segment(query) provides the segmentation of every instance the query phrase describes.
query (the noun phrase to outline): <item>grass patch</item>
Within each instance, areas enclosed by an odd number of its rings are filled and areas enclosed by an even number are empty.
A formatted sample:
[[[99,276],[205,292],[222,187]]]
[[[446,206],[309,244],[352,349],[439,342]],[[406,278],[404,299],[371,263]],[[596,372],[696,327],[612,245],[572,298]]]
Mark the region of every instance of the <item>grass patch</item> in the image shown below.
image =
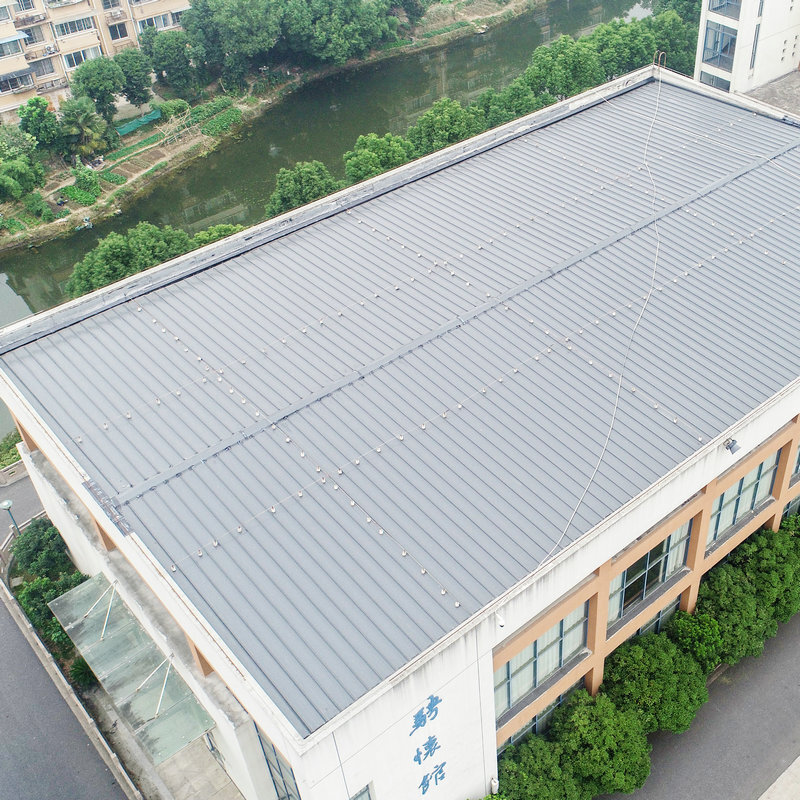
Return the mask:
[[[233,126],[241,122],[242,114],[240,108],[229,108],[211,119],[202,126],[201,131],[203,134],[213,136],[218,135],[228,130]]]
[[[0,219],[0,229],[5,230],[7,233],[12,234],[25,230],[26,226],[18,219],[11,217],[9,218]]]
[[[385,42],[378,46],[376,49],[380,51],[390,50],[412,44],[412,40],[404,38],[402,39],[398,39],[394,41]]]
[[[108,183],[116,185],[121,185],[127,182],[127,178],[124,176],[108,170],[99,174],[100,179]]]
[[[97,197],[92,193],[79,188],[75,185],[64,187],[60,193],[82,206],[89,206],[94,205],[97,201]]]
[[[465,27],[470,27],[472,23],[462,20],[461,20],[441,28],[421,34],[421,38],[430,38],[441,35]]]
[[[222,96],[214,99],[207,103],[192,108],[190,112],[190,124],[198,124],[211,118],[233,105],[233,98],[226,96]]]
[[[104,159],[112,161],[117,161],[131,155],[141,149],[149,146],[163,139],[164,135],[159,132],[148,137],[134,144],[121,148],[106,155]]]
[[[144,173],[145,176],[150,175],[164,169],[168,166],[168,161],[163,161],[156,164],[151,168]]]

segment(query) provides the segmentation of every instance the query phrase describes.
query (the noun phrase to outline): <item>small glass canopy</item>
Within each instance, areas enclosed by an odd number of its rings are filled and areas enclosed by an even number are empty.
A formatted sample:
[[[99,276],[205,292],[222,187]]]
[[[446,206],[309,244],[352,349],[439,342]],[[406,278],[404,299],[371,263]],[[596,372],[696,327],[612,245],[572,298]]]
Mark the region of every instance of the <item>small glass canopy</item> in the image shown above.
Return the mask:
[[[172,666],[172,656],[165,656],[143,629],[121,599],[115,588],[101,573],[52,601],[49,606],[93,671],[123,718],[130,724],[141,744],[156,765],[167,759],[215,726],[213,721]]]

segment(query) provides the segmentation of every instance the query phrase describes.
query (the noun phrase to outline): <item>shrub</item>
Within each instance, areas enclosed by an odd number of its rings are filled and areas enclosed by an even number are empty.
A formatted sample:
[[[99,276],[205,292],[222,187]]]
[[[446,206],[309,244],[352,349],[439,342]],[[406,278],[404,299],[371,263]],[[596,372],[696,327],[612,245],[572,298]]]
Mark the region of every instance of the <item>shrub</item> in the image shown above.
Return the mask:
[[[198,248],[219,240],[245,229],[242,225],[224,223],[218,225],[212,226],[207,229],[199,231],[192,239],[191,244],[192,249]]]
[[[499,764],[499,777],[503,800],[580,800],[584,795],[576,783],[569,764],[564,758],[560,747],[557,743],[548,741],[541,736],[531,735],[523,740],[520,744],[510,747],[504,752]]]
[[[127,178],[120,174],[107,170],[99,174],[100,179],[106,182],[116,185],[121,185],[127,182]]]
[[[20,460],[19,453],[15,445],[21,441],[21,437],[19,433],[15,428],[0,440],[0,469]]]
[[[162,114],[162,119],[166,121],[172,118],[173,116],[185,113],[189,108],[189,103],[185,100],[177,97],[176,99],[168,100],[163,103],[159,106]]]
[[[645,733],[666,730],[678,733],[688,729],[699,707],[708,700],[705,674],[698,663],[664,634],[649,633],[625,642],[607,659],[602,689],[619,708],[636,710]]]
[[[759,656],[763,650],[764,640],[776,634],[777,626],[771,608],[764,608],[760,604],[756,588],[741,568],[726,562],[712,569],[700,586],[697,608],[698,613],[705,613],[715,618],[719,626],[721,641],[719,656],[722,662],[734,664],[747,656]]]
[[[650,772],[649,754],[651,749],[636,712],[632,710],[620,711],[610,698],[601,693],[592,698],[586,690],[579,690],[561,707],[554,712],[550,737],[561,749],[561,761],[570,765],[575,781],[588,796],[622,792],[629,793],[642,786]]]
[[[93,194],[85,191],[73,185],[65,187],[61,190],[61,194],[83,206],[91,206],[97,202],[97,197]]]
[[[70,170],[75,178],[75,186],[82,191],[92,195],[96,198],[99,197],[102,191],[97,173],[85,166],[80,166]]]
[[[48,205],[39,192],[32,192],[24,197],[23,202],[25,209],[36,217],[43,218],[46,212],[50,210]]]
[[[243,114],[239,108],[229,108],[208,121],[202,126],[201,131],[203,134],[212,136],[221,134],[240,122]]]
[[[87,577],[78,572],[70,574],[62,574],[56,581],[43,575],[23,584],[19,592],[19,602],[33,625],[48,639],[59,645],[67,645],[61,637],[62,630],[47,604],[53,600],[83,582]]]
[[[20,534],[12,545],[12,552],[21,571],[34,576],[45,576],[55,579],[62,573],[70,572],[74,567],[68,556],[66,546],[58,531],[47,518],[39,518],[31,522]]]
[[[678,610],[669,622],[665,631],[672,641],[682,650],[690,655],[698,663],[705,674],[709,674],[720,662],[720,654],[722,643],[719,625],[715,619],[706,613],[689,614]]]
[[[70,667],[69,672],[71,680],[78,686],[82,688],[89,688],[97,684],[98,681],[90,666],[81,655],[75,659]]]
[[[226,96],[222,96],[214,99],[207,103],[196,106],[190,111],[190,120],[191,124],[197,124],[209,119],[224,110],[231,107],[233,103],[233,98]]]

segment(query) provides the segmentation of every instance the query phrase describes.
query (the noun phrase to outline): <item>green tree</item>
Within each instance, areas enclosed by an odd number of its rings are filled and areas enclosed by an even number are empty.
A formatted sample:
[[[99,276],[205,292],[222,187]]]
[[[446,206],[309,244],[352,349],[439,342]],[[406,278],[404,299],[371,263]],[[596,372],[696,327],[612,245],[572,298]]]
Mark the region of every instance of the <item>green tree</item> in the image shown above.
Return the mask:
[[[800,610],[800,539],[786,526],[782,526],[778,531],[762,530],[752,536],[741,544],[730,554],[729,563],[741,569],[755,589],[757,601],[761,607],[770,609],[776,622],[786,622]]]
[[[599,26],[585,40],[594,48],[605,75],[605,80],[610,80],[651,63],[657,48],[655,35],[649,27],[639,20],[628,22],[615,20]]]
[[[349,183],[356,183],[384,172],[408,162],[414,157],[415,153],[414,145],[405,138],[388,133],[381,137],[374,133],[359,136],[352,150],[347,152],[343,155],[346,176]]]
[[[693,74],[698,31],[697,26],[691,23],[684,22],[674,10],[670,10],[642,21],[642,25],[651,30],[655,38],[656,48],[666,54],[666,67],[689,76]]]
[[[457,101],[447,98],[443,98],[437,102],[417,120],[416,124],[409,129],[407,135],[418,154],[424,155],[480,133],[485,129],[485,123],[481,109],[474,106],[464,107]]]
[[[125,84],[125,77],[119,65],[112,59],[105,57],[98,57],[82,63],[73,73],[70,81],[73,97],[87,96],[93,100],[97,111],[109,124],[116,112],[115,98],[122,90]]]
[[[583,39],[576,41],[568,36],[562,36],[550,45],[537,47],[534,52],[529,65],[523,74],[523,78],[534,94],[539,95],[546,93],[556,98],[563,99],[577,94],[603,82],[605,77],[604,71],[596,52],[590,43]]]
[[[299,162],[291,169],[281,168],[276,177],[276,186],[266,206],[266,212],[268,216],[276,216],[337,191],[340,187],[340,183],[333,177],[325,165],[316,160],[309,162]]]
[[[538,735],[529,735],[518,744],[510,747],[504,752],[498,766],[499,778],[503,800],[582,800],[587,796],[576,783],[569,763],[563,756],[562,749],[557,742],[551,742]]]
[[[138,107],[148,102],[152,95],[151,90],[152,67],[146,54],[137,48],[132,47],[124,49],[115,55],[113,59],[123,74],[124,81],[122,92],[130,103]]]
[[[174,31],[159,32],[153,39],[151,61],[156,75],[167,83],[178,93],[185,94],[192,92],[196,84],[196,74],[190,60],[189,41],[186,32],[178,30]]]
[[[48,638],[53,637],[53,632],[61,630],[47,604],[86,580],[86,576],[76,572],[62,574],[55,580],[45,576],[38,577],[33,580],[23,584],[18,596],[19,601],[32,624]]]
[[[52,149],[58,146],[59,135],[60,131],[58,121],[54,112],[50,110],[48,101],[42,97],[35,97],[29,99],[25,105],[16,110],[20,118],[19,129],[35,138],[38,148],[45,149]]]
[[[553,103],[555,99],[546,93],[539,95],[535,95],[523,80],[518,78],[500,92],[490,89],[480,95],[475,104],[481,111],[484,117],[487,128],[492,128],[533,112]]]
[[[185,232],[168,226],[158,227],[146,222],[142,222],[122,235],[115,232],[108,234],[75,266],[67,284],[67,290],[71,296],[76,297],[102,287],[182,254],[191,249],[191,240]]]
[[[697,608],[697,613],[705,613],[715,618],[719,626],[721,640],[720,661],[733,665],[746,656],[759,656],[763,650],[764,640],[776,634],[777,626],[771,608],[765,608],[760,604],[757,590],[742,569],[729,563],[716,566],[709,572],[700,586]]]
[[[722,642],[719,625],[716,620],[708,614],[703,613],[689,614],[680,610],[669,620],[665,632],[679,648],[693,657],[706,675],[719,665]]]
[[[139,32],[138,37],[139,46],[142,52],[150,59],[152,59],[154,52],[154,42],[160,32],[154,27],[150,26],[146,26],[143,30]]]
[[[104,119],[97,113],[93,101],[88,97],[84,96],[67,100],[61,103],[59,123],[64,150],[67,154],[82,156],[89,156],[104,149],[104,135],[108,126]]]
[[[651,749],[636,712],[630,709],[620,711],[613,701],[602,693],[593,698],[584,690],[579,690],[562,706],[554,712],[550,737],[562,750],[562,762],[570,765],[576,781],[589,797],[617,792],[629,793],[643,785],[650,771],[649,753]]]
[[[408,20],[411,25],[415,25],[424,15],[429,4],[423,0],[401,0],[400,4],[406,14]]]
[[[678,733],[688,729],[699,707],[708,700],[705,675],[699,664],[664,634],[649,633],[630,640],[619,647],[606,661],[602,689],[619,708],[636,710],[645,733],[666,730]]]
[[[58,531],[47,518],[39,518],[29,523],[12,544],[12,551],[17,565],[22,572],[39,577],[43,576],[56,580],[60,574],[72,571],[73,565],[67,553],[66,546]]]
[[[36,151],[38,142],[32,135],[24,131],[18,125],[8,125],[0,124],[0,159],[10,159],[22,157],[27,159],[33,157]]]
[[[244,229],[243,225],[222,223],[201,231],[195,234],[191,241],[191,249],[198,248],[227,237]]]
[[[20,198],[44,182],[44,170],[41,164],[35,162],[24,156],[0,160],[0,199],[10,200]]]
[[[676,12],[683,22],[687,23],[697,28],[699,24],[702,3],[701,0],[653,0],[652,7],[652,14],[658,15],[665,11],[672,10]]]

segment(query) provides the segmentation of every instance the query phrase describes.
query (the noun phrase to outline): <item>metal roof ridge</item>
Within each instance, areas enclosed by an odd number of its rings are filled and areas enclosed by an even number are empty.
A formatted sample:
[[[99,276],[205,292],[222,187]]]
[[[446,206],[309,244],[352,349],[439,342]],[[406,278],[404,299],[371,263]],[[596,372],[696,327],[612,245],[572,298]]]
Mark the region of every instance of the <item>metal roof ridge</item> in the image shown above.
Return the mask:
[[[331,217],[481,154],[653,81],[655,67],[649,65],[631,73],[440,150],[272,219],[259,223],[237,234],[175,258],[46,311],[26,318],[0,329],[0,356],[40,338],[57,332],[103,312],[219,265],[237,256]],[[668,74],[668,82],[678,86],[680,75]]]

